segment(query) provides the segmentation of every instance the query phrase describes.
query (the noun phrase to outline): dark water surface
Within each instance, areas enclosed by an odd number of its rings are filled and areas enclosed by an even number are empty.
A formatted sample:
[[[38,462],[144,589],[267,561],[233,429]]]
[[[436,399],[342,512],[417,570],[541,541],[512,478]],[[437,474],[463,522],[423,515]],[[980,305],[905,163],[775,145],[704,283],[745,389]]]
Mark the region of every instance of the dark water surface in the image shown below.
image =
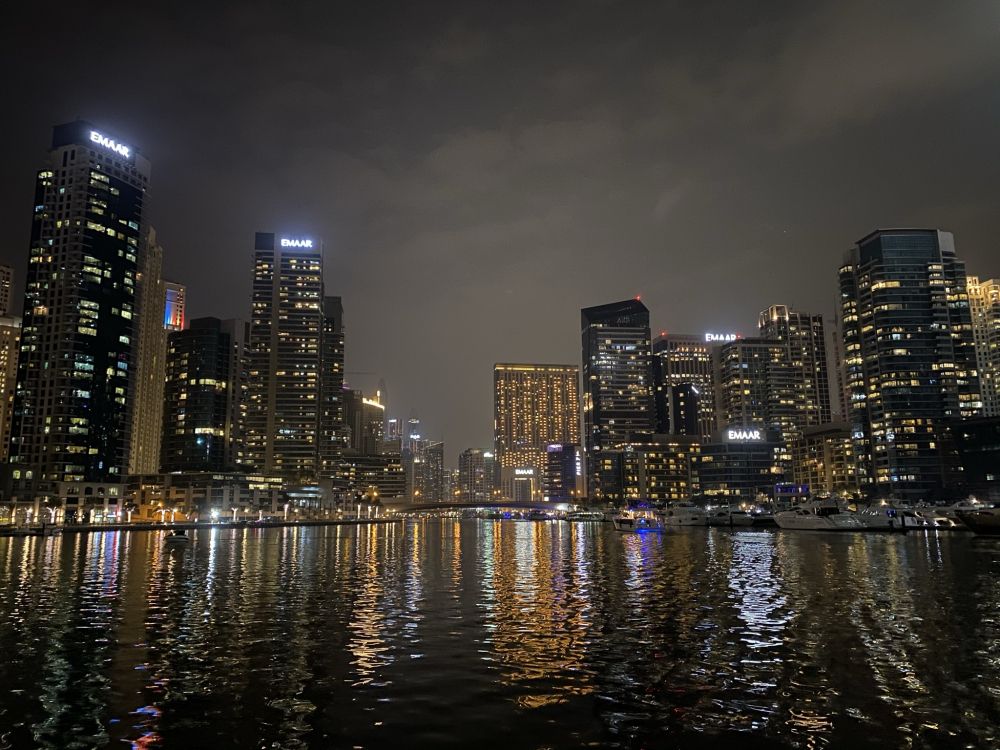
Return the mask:
[[[165,551],[160,532],[119,532],[51,538],[0,539],[0,748],[44,747],[299,748],[850,747],[947,748],[1000,746],[1000,543],[960,534],[860,535],[694,528],[661,535],[619,535],[609,525],[436,519],[395,525],[197,531],[189,550]]]

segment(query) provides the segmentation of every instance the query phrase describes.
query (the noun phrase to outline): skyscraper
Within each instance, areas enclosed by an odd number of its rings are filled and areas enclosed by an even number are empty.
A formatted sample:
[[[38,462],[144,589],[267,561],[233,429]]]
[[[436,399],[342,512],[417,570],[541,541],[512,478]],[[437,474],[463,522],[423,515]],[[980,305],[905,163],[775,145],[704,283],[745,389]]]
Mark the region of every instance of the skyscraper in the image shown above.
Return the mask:
[[[546,462],[542,479],[542,494],[545,499],[552,502],[578,502],[585,497],[585,478],[583,474],[583,459],[581,446],[577,444],[555,443],[546,447]]]
[[[157,242],[154,228],[150,228],[146,239],[146,249],[137,277],[138,317],[138,331],[135,364],[135,384],[130,435],[130,443],[128,474],[151,474],[158,471],[160,462],[167,331],[164,325],[164,310],[166,295],[162,274],[163,249]]]
[[[554,443],[579,443],[579,367],[567,365],[499,363],[494,365],[495,454],[500,465],[502,489],[507,497],[512,496],[511,482],[515,476],[535,478],[532,493],[541,491],[540,480],[545,468],[547,445]]]
[[[444,459],[444,442],[435,441],[424,444],[413,458],[412,470],[413,474],[413,498],[415,502],[442,502],[452,499],[445,496],[446,486]]]
[[[163,326],[167,331],[184,330],[186,317],[186,286],[170,281],[163,281],[165,296]]]
[[[653,394],[653,376],[648,309],[637,299],[582,309],[581,313],[583,376],[583,405],[588,491],[592,499],[622,500],[622,492],[613,477],[621,477],[621,456],[610,454],[638,436],[655,432],[655,412]]]
[[[718,420],[722,429],[732,426],[741,427],[771,428],[786,445],[797,437],[806,422],[808,412],[801,407],[801,371],[790,362],[787,343],[778,340],[763,338],[742,338],[721,345],[718,356],[717,395]]]
[[[345,351],[344,311],[341,296],[325,296],[323,300],[323,334],[320,368],[321,405],[319,429],[319,481],[330,485],[334,493],[341,496],[347,492],[348,481],[342,474],[342,458],[348,439],[344,429],[344,373]]]
[[[785,305],[774,305],[759,314],[759,337],[779,341],[785,346],[789,365],[793,371],[797,396],[797,421],[801,427],[829,424],[832,418],[829,371],[827,357],[825,328],[822,314],[813,314],[796,311]]]
[[[16,495],[70,497],[78,507],[83,496],[106,505],[117,503],[118,489],[107,485],[121,482],[128,465],[129,433],[134,382],[137,327],[136,283],[145,250],[146,227],[145,204],[151,164],[129,146],[88,123],[79,121],[55,127],[47,164],[37,175],[10,455]],[[100,484],[81,493],[80,483]]]
[[[969,276],[967,282],[972,316],[973,334],[985,416],[1000,416],[1000,280],[996,279],[981,280],[975,276]]]
[[[2,316],[0,320],[0,462],[6,462],[8,453],[17,371],[18,354],[21,334],[21,321],[20,317]]]
[[[13,291],[13,270],[11,266],[7,265],[0,265],[0,317],[7,316],[10,314]]]
[[[317,481],[320,467],[319,446],[322,394],[321,364],[325,323],[322,243],[319,239],[257,232],[254,238],[255,257],[249,350],[250,366],[247,430],[248,457],[257,468],[268,474],[277,474],[294,483],[311,484]]]
[[[659,431],[680,434],[669,423],[669,412],[670,408],[669,389],[675,386],[692,385],[697,389],[698,403],[698,434],[703,438],[707,438],[716,430],[716,410],[715,405],[713,352],[717,347],[716,340],[709,341],[707,335],[670,334],[662,333],[653,343],[654,378],[658,402]]]
[[[235,471],[243,464],[243,394],[246,384],[246,324],[237,320],[221,320],[209,317],[192,320],[186,330],[169,333],[166,361],[166,380],[162,426],[161,470],[165,472],[216,471]]]
[[[492,499],[492,478],[487,469],[486,457],[489,453],[478,449],[466,449],[459,456],[459,497],[462,502],[482,502]]]
[[[964,263],[956,256],[952,234],[938,230],[897,229],[876,231],[858,241],[839,270],[841,327],[844,345],[846,384],[850,397],[849,421],[866,493],[924,500],[941,495],[952,480],[953,465],[940,449],[945,422],[975,415],[982,411]]]

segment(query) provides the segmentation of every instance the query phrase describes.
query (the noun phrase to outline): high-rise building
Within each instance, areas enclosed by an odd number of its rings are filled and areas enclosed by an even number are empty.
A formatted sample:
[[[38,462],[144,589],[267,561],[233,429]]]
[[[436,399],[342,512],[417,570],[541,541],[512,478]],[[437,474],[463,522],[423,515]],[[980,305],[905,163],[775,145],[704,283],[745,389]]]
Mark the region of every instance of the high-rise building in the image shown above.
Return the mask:
[[[13,268],[8,265],[0,265],[0,317],[10,316],[13,291]]]
[[[165,300],[163,310],[163,327],[168,331],[184,330],[186,318],[186,286],[170,281],[163,281]]]
[[[861,489],[850,429],[845,423],[806,427],[792,446],[792,482],[801,485],[807,485],[812,493],[838,493],[855,494]]]
[[[899,229],[875,231],[857,242],[840,269],[840,318],[844,347],[846,383],[850,396],[849,422],[866,494],[926,500],[942,495],[953,482],[954,466],[941,450],[942,434],[947,421],[976,416],[982,409],[964,262],[958,259],[951,233],[935,230]]]
[[[495,454],[500,466],[502,491],[506,496],[511,497],[514,477],[536,477],[532,492],[540,493],[540,479],[545,469],[547,445],[554,443],[579,443],[579,367],[567,365],[499,363],[494,365]]]
[[[491,453],[477,449],[467,449],[459,455],[459,478],[458,482],[459,498],[462,502],[484,502],[491,499],[493,486],[492,478],[487,469],[487,457]]]
[[[17,376],[17,367],[21,330],[21,321],[20,317],[2,316],[0,320],[0,461],[5,463],[8,455],[10,432]]]
[[[973,335],[976,349],[977,369],[979,373],[984,416],[1000,416],[1000,279],[981,280],[975,276],[968,276],[967,284],[972,316]]]
[[[451,498],[445,496],[446,488],[444,457],[444,442],[424,442],[412,459],[413,487],[412,491],[413,501],[422,503],[447,501]]]
[[[800,372],[789,360],[787,344],[777,340],[758,338],[742,338],[722,344],[717,355],[718,366],[716,403],[718,412],[717,421],[723,428],[747,426],[771,430],[782,447],[780,457],[786,469],[790,469],[791,460],[790,445],[800,434],[806,418],[806,412],[801,406]]]
[[[164,325],[165,287],[162,277],[163,249],[156,240],[155,230],[150,228],[147,236],[145,253],[137,275],[138,331],[135,364],[135,386],[132,413],[128,474],[151,474],[158,471],[160,462],[160,446],[162,431],[167,330]]]
[[[655,503],[688,501],[698,491],[699,485],[693,462],[700,452],[700,438],[696,435],[689,436],[655,434],[632,442],[623,448],[621,463],[623,495],[629,503],[651,502]]]
[[[254,235],[254,272],[249,350],[250,366],[247,436],[248,456],[255,467],[265,473],[279,475],[292,482],[307,485],[318,481],[321,469],[320,438],[323,407],[323,375],[325,316],[322,243],[319,239],[259,232]]]
[[[664,385],[658,381],[656,386],[655,397],[657,425],[657,433],[662,434],[682,435],[700,437],[702,429],[700,407],[702,393],[694,383],[685,383],[674,385]],[[657,359],[654,355],[654,370],[658,369]]]
[[[621,488],[609,484],[612,476],[620,476],[620,457],[602,456],[602,451],[612,451],[642,435],[653,434],[656,425],[653,389],[653,372],[648,309],[637,299],[586,308],[581,311],[583,376],[583,407],[588,493],[592,499],[623,500]]]
[[[246,388],[247,366],[245,341],[246,323],[236,320],[221,320],[209,317],[192,320],[186,330],[169,333],[166,357],[166,373],[160,469],[164,472],[193,471],[232,471],[240,469],[244,462],[243,430],[244,426],[243,397]]]
[[[380,446],[385,438],[383,431],[385,406],[378,401],[378,393],[368,398],[360,391],[343,389],[344,425],[347,436],[347,447],[357,455],[378,455]]]
[[[779,435],[773,430],[750,427],[720,429],[711,442],[701,445],[699,453],[692,458],[702,494],[716,501],[728,503],[754,503],[760,498],[775,498],[777,486],[785,480],[783,456],[786,449]]]
[[[586,496],[582,449],[579,444],[555,443],[546,447],[546,463],[541,482],[543,499],[552,502],[578,502]]]
[[[321,405],[319,431],[319,478],[321,482],[330,484],[335,494],[347,493],[349,482],[342,474],[342,458],[348,439],[344,427],[344,374],[345,352],[344,312],[341,296],[328,296],[323,298],[323,335],[320,368]]]
[[[825,325],[822,314],[805,313],[794,310],[786,305],[774,305],[760,313],[758,324],[760,337],[781,342],[786,347],[786,358],[793,373],[797,400],[796,409],[798,426],[803,427],[829,424],[832,420],[829,370],[827,356]]]
[[[37,174],[12,433],[10,458],[15,494],[22,498],[41,497],[69,499],[74,511],[94,505],[116,506],[127,467],[137,341],[137,275],[142,267],[147,228],[145,206],[151,164],[129,146],[88,123],[79,121],[55,127],[47,165]]]
[[[704,439],[708,439],[716,429],[716,418],[713,353],[717,348],[720,339],[737,338],[735,334],[726,335],[714,334],[693,335],[661,333],[653,343],[654,381],[657,395],[658,431],[679,434],[669,425],[669,413],[670,403],[667,393],[670,387],[691,384],[698,390],[698,434]]]

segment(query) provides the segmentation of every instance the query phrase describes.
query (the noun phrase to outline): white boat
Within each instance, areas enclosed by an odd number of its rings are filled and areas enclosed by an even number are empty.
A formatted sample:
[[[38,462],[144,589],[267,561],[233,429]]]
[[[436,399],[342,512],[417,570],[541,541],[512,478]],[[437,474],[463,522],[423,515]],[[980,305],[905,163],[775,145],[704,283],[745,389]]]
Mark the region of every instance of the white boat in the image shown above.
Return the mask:
[[[716,508],[707,512],[707,526],[730,526],[734,525],[734,515],[736,514],[727,507]]]
[[[866,530],[880,531],[903,530],[904,522],[899,510],[889,504],[875,503],[858,509],[854,514]]]
[[[836,502],[831,500],[811,501],[788,510],[776,513],[773,518],[781,529],[797,530],[836,531],[859,531],[865,528],[861,521],[853,513],[842,511]]]
[[[977,535],[1000,536],[1000,506],[989,507],[985,506],[974,510],[958,510],[958,515],[961,521]]]
[[[665,510],[658,513],[662,523],[666,526],[708,526],[708,516],[703,508],[690,503],[670,504]]]
[[[614,527],[617,531],[630,532],[662,531],[662,527],[655,517],[645,514],[639,514],[628,512],[623,512],[613,518]]]
[[[604,521],[604,517],[603,513],[596,511],[571,511],[565,515],[565,520],[571,522],[600,522]]]

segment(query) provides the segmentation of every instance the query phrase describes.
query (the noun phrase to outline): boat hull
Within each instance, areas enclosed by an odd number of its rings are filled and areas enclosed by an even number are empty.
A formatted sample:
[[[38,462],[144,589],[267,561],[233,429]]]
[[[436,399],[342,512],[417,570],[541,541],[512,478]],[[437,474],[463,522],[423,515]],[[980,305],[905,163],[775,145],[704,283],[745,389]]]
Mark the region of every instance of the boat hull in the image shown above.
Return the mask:
[[[1000,536],[1000,508],[994,508],[992,509],[977,510],[967,511],[963,510],[957,511],[958,518],[970,529],[977,535],[992,536]]]

